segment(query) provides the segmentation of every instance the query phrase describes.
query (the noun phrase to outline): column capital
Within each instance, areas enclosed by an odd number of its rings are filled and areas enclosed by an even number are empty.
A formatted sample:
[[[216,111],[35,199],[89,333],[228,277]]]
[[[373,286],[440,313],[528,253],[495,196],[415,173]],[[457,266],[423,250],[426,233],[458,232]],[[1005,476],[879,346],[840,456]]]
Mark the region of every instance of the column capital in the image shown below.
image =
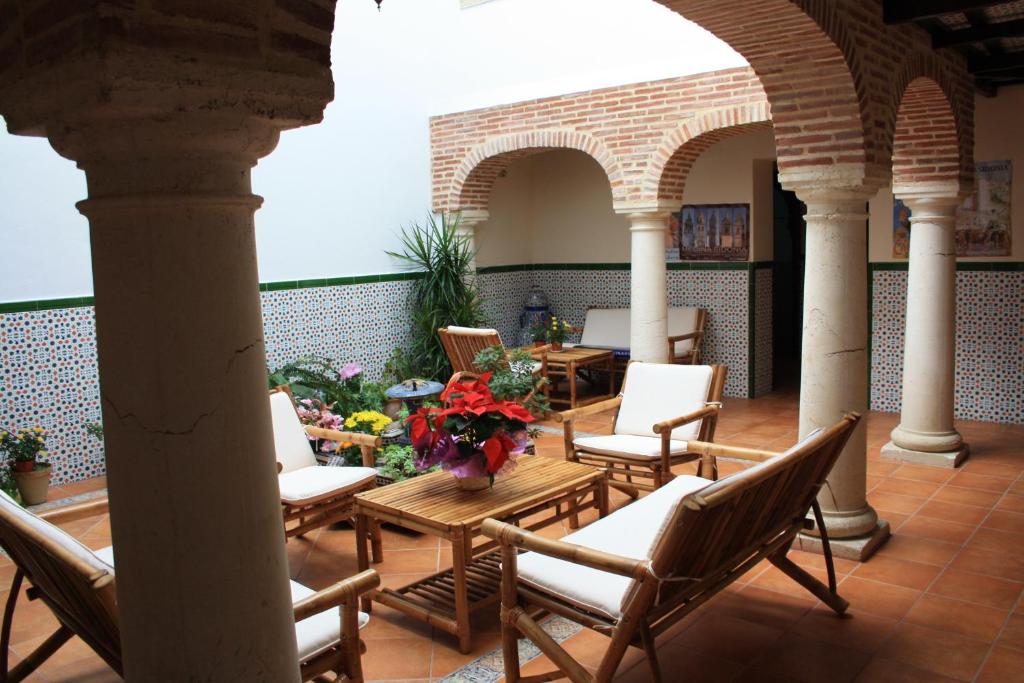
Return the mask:
[[[637,219],[638,220],[664,218],[678,210],[681,206],[674,201],[658,200],[660,201],[630,202],[621,202],[615,203],[614,208],[615,213],[626,216],[631,220]]]
[[[911,210],[911,221],[925,217],[934,218],[955,218],[956,210],[962,202],[960,196],[917,194],[903,194],[895,196],[904,202]]]
[[[480,224],[489,220],[489,211],[484,209],[464,209],[454,211],[459,217],[459,228],[472,229]]]

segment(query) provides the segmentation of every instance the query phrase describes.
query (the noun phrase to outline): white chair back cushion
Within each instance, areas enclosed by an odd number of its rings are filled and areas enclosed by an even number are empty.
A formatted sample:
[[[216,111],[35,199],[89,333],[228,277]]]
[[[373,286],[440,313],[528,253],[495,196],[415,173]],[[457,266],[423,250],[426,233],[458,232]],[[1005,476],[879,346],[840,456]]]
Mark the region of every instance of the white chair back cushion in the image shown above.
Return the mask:
[[[604,309],[594,308],[587,311],[584,327],[579,346],[612,349],[629,349],[630,341],[630,308]]]
[[[653,425],[659,422],[681,416],[699,409],[707,402],[713,371],[712,366],[701,366],[647,363],[631,363],[628,368],[623,389],[623,398],[616,421],[614,433],[654,437]],[[697,438],[702,420],[675,427],[671,439],[686,441]]]
[[[288,472],[305,467],[316,466],[317,462],[304,429],[296,412],[290,395],[285,392],[275,392],[270,395],[271,411],[276,459],[282,466],[282,472]]]
[[[680,307],[678,308],[669,308],[667,326],[669,337],[696,332],[697,313],[699,309],[690,307]],[[675,354],[680,355],[688,353],[693,350],[693,339],[687,339],[675,343]]]
[[[95,570],[114,574],[113,567],[102,560],[91,550],[60,528],[40,518],[23,508],[5,493],[0,490],[0,505],[4,510],[5,514],[15,517],[50,541],[66,550]]]
[[[486,328],[474,328],[455,326],[449,326],[446,329],[449,334],[457,335],[480,336],[486,336],[499,334],[496,329]]]

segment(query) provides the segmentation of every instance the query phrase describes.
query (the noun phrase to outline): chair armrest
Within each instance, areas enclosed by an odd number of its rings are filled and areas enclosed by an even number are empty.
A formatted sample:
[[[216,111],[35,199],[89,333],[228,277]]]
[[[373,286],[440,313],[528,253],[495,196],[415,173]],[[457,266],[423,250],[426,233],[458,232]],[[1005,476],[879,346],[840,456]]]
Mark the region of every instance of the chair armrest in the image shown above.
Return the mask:
[[[704,333],[703,331],[696,331],[688,333],[679,335],[672,335],[668,337],[668,342],[675,342],[682,341],[688,339],[696,339],[702,337]]]
[[[688,441],[687,446],[690,451],[712,458],[720,457],[758,462],[762,462],[776,458],[783,453],[777,452],[717,444],[699,441]]]
[[[538,354],[543,355],[551,350],[551,344],[544,344],[544,345],[527,349],[531,356]]]
[[[310,426],[306,426],[305,430],[308,435],[317,438],[343,442],[349,442],[355,445],[359,446],[380,447],[382,443],[381,437],[369,434],[361,433],[346,432]]]
[[[571,410],[559,412],[552,415],[552,419],[557,422],[570,422],[575,419],[582,416],[600,413],[618,407],[622,401],[622,396],[617,396],[609,399]]]
[[[369,569],[349,578],[340,581],[293,604],[294,619],[297,622],[343,604],[347,605],[358,606],[358,598],[365,593],[380,586],[380,577],[375,570]]]
[[[657,423],[652,428],[655,433],[660,434],[670,431],[677,427],[718,413],[720,409],[719,404],[710,404],[685,415]]]
[[[109,511],[109,499],[105,496],[98,499],[75,504],[39,513],[38,517],[56,525],[90,517],[95,515],[104,514]]]
[[[649,562],[612,554],[561,541],[549,539],[540,535],[488,517],[483,523],[481,529],[484,535],[493,539],[503,546],[513,546],[602,571],[641,580],[647,574]]]

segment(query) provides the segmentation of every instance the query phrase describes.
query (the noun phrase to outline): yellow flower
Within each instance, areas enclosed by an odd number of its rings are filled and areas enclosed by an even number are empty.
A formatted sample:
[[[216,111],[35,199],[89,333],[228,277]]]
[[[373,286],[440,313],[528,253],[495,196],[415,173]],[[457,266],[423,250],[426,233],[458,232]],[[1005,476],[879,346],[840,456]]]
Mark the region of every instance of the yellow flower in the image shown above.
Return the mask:
[[[37,433],[40,433],[44,431],[42,427],[36,426],[37,427],[33,427],[32,430]]]

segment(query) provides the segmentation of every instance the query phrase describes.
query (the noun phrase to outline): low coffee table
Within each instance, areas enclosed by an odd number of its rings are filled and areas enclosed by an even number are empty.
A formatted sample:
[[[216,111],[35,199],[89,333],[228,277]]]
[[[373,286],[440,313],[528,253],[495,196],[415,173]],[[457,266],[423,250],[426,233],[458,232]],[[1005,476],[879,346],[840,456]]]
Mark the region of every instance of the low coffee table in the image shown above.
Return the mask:
[[[495,480],[493,488],[473,492],[459,490],[451,473],[435,472],[356,495],[357,553],[360,572],[370,567],[366,540],[370,518],[441,538],[451,543],[453,554],[453,567],[397,589],[384,588],[373,592],[369,598],[457,635],[461,653],[470,653],[470,613],[498,602],[500,598],[500,552],[493,540],[474,547],[483,520],[491,517],[514,524],[539,513],[550,512],[521,526],[535,530],[574,516],[587,509],[596,508],[602,517],[608,512],[607,476],[604,470],[546,457],[523,455],[513,473]],[[370,610],[370,600],[364,600],[363,609]]]
[[[568,380],[568,397],[561,397],[553,394],[549,395],[549,401],[552,405],[557,403],[564,404],[573,409],[613,397],[613,371],[614,355],[612,350],[581,347],[569,347],[559,351],[547,351],[547,377],[552,383],[561,377]],[[577,397],[577,372],[585,367],[608,372],[608,393],[590,397],[582,400]]]

